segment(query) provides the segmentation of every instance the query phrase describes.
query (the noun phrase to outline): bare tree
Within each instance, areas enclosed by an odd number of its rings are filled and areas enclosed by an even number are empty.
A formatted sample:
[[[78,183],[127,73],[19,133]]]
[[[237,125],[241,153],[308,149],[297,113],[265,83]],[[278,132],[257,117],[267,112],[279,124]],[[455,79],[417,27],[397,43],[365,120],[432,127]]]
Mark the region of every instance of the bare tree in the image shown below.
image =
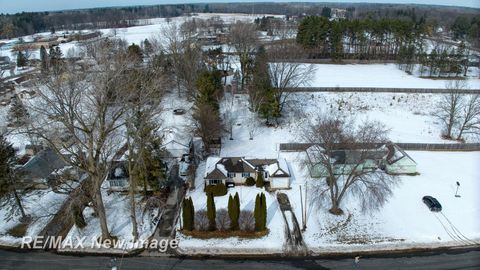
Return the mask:
[[[384,153],[379,153],[372,147],[386,143],[386,137],[387,131],[381,123],[367,121],[355,126],[353,119],[349,121],[336,116],[319,116],[318,120],[309,124],[303,132],[303,139],[312,145],[308,152],[307,166],[319,172],[325,177],[326,181],[320,181],[312,190],[312,197],[320,206],[330,204],[329,212],[333,214],[343,214],[341,207],[344,198],[349,195],[358,199],[363,211],[380,208],[392,194],[392,187],[397,183],[397,178],[384,172],[371,164],[377,164],[378,155]]]
[[[464,134],[480,134],[480,98],[478,94],[476,95],[471,95],[469,99],[461,105],[461,112],[460,119],[458,122],[458,131],[457,140],[461,140]]]
[[[200,210],[195,213],[195,220],[194,225],[195,223],[195,229],[199,231],[205,231],[208,229],[209,225],[209,221],[206,210]]]
[[[87,174],[87,196],[92,199],[94,209],[100,222],[102,240],[111,239],[101,191],[102,182],[106,179],[111,166],[111,162],[125,143],[122,134],[125,121],[126,105],[130,99],[126,73],[129,63],[120,57],[114,61],[110,61],[110,53],[99,58],[99,64],[94,72],[79,73],[72,70],[68,72],[49,77],[37,88],[39,97],[38,102],[30,104],[36,120],[32,125],[30,132],[42,139],[54,150],[63,157],[68,164]]]
[[[239,226],[240,230],[245,231],[254,231],[255,225],[255,219],[253,213],[250,211],[243,210],[240,212],[239,219]]]
[[[451,82],[446,83],[446,88],[452,92],[450,94],[442,95],[442,96],[436,107],[436,111],[434,112],[434,116],[440,121],[444,130],[444,134],[441,135],[445,138],[448,139],[452,138],[452,132],[454,127],[458,122],[461,110],[462,99],[462,95],[457,91],[461,89],[466,89],[467,86],[465,81],[459,80]]]
[[[258,114],[254,113],[251,113],[248,118],[247,129],[248,129],[249,137],[250,140],[253,140],[255,135],[257,134],[259,126],[259,122],[256,115]]]
[[[162,35],[158,40],[154,41],[155,47],[159,47],[164,51],[171,61],[171,63],[175,77],[179,96],[183,88],[186,90],[190,97],[193,97],[195,89],[195,83],[199,72],[202,67],[202,52],[200,47],[196,44],[191,27],[185,24],[179,27],[173,22],[162,29]],[[163,42],[167,45],[162,46]]]
[[[159,127],[154,120],[161,112],[160,102],[163,92],[162,75],[157,73],[152,69],[148,68],[144,70],[134,70],[129,72],[129,88],[133,90],[126,114],[126,126],[127,130],[126,134],[128,153],[129,188],[130,206],[130,213],[132,225],[132,232],[135,242],[138,238],[138,228],[136,214],[136,205],[135,196],[137,192],[137,183],[142,177],[145,193],[147,188],[146,174],[148,174],[147,162],[145,159],[145,152],[148,151],[147,144],[155,139],[155,134]],[[140,173],[145,175],[140,177]]]
[[[236,123],[237,119],[238,112],[236,111],[234,103],[235,99],[233,93],[229,93],[224,96],[223,109],[224,122],[226,127],[227,127],[230,137],[231,138],[228,139],[233,140],[233,128]]]
[[[300,59],[304,57],[302,49],[298,47],[295,43],[288,40],[281,41],[274,43],[268,48],[269,70],[269,75],[273,85],[276,89],[275,93],[275,97],[279,105],[279,113],[283,110],[284,105],[291,91],[287,91],[289,88],[292,89],[307,85],[308,85],[314,75],[315,70],[314,65],[296,62],[296,59]]]
[[[237,22],[231,25],[230,29],[229,40],[229,44],[235,48],[235,51],[239,58],[240,63],[241,81],[241,88],[243,91],[247,78],[249,77],[251,70],[251,66],[253,62],[253,55],[258,44],[258,38],[255,25],[251,23],[246,23],[241,21],[237,21]]]
[[[216,228],[221,231],[225,231],[229,229],[230,229],[230,218],[227,210],[225,209],[219,209],[216,214]]]

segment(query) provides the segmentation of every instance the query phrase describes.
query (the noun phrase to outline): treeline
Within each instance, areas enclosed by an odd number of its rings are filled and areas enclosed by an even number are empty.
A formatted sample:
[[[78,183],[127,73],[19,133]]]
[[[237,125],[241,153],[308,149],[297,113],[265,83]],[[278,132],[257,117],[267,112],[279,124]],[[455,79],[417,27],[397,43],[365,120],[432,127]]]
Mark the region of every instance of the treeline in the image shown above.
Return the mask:
[[[9,38],[43,32],[49,31],[53,32],[57,30],[78,30],[98,28],[128,27],[136,24],[135,20],[146,19],[160,17],[174,17],[184,15],[194,11],[191,5],[161,5],[159,6],[144,6],[113,8],[105,8],[78,10],[51,12],[25,12],[14,14],[0,15],[0,38]]]
[[[388,19],[374,20],[370,19],[358,20],[360,19],[348,20],[330,21],[326,17],[312,16],[308,16],[302,20],[298,27],[298,31],[296,39],[297,43],[307,50],[310,58],[330,58],[338,60],[345,59],[377,59],[394,60],[400,57],[408,57],[413,48],[415,54],[424,49],[423,41],[423,37],[426,32],[426,25],[423,16],[417,22],[394,19]]]

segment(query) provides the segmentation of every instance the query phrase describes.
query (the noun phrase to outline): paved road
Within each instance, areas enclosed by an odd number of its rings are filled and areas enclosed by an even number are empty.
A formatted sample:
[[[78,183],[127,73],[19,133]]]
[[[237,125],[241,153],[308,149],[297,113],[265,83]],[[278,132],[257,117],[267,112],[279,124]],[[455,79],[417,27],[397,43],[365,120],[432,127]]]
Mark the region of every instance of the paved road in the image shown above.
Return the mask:
[[[361,258],[359,264],[355,267],[353,258],[329,259],[290,259],[286,258],[272,259],[189,259],[162,257],[146,257],[118,258],[116,262],[119,270],[128,269],[157,269],[161,270],[174,269],[182,270],[193,269],[197,270],[224,269],[258,270],[271,269],[280,270],[303,269],[426,269],[480,269],[480,249],[475,251],[438,253],[426,253],[414,256],[405,256],[399,255],[392,257],[381,257]],[[0,251],[0,269],[37,269],[41,270],[72,269],[80,270],[87,269],[111,269],[111,258],[98,256],[92,257],[77,257],[57,255],[50,253],[40,252],[20,253],[8,251]]]

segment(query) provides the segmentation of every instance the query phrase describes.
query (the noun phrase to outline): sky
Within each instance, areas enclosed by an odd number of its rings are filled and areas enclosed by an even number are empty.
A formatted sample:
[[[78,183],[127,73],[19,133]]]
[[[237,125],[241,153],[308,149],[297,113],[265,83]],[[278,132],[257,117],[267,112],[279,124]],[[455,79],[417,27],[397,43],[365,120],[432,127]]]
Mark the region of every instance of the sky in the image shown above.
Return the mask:
[[[222,2],[317,2],[317,1],[305,0],[298,1],[292,0],[261,0],[257,1],[247,0],[233,0],[229,1],[221,0],[188,0],[184,1],[178,0],[72,0],[0,0],[0,13],[13,13],[25,11],[46,11],[72,9],[119,6],[145,5],[166,4],[191,3]],[[329,2],[361,2],[382,3],[409,3],[426,4],[447,5],[480,8],[480,0],[342,0]],[[327,2],[329,1],[319,1],[320,2]]]

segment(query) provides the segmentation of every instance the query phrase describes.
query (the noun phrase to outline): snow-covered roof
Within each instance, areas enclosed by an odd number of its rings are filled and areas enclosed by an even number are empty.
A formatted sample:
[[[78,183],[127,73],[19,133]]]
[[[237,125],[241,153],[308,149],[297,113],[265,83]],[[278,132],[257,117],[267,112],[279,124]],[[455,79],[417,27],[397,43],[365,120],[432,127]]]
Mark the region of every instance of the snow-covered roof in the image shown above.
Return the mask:
[[[276,160],[278,161],[269,165],[266,165],[264,169],[272,176],[277,176],[286,177],[290,176],[290,175],[287,163],[285,159],[283,158],[279,159]]]

